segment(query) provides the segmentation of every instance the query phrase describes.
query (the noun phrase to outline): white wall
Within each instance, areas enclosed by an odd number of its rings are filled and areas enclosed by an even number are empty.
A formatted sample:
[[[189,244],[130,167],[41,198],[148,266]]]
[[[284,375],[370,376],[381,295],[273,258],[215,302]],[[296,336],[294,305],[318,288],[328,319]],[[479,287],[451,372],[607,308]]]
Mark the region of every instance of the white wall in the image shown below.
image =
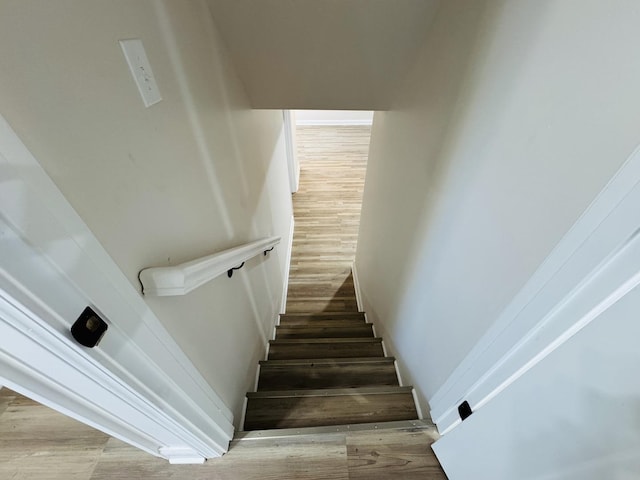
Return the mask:
[[[285,251],[292,211],[284,146],[281,111],[250,111],[247,97],[229,62],[205,2],[140,1],[88,2],[75,0],[45,1],[2,1],[0,21],[0,55],[4,60],[0,75],[0,110],[130,281],[130,288],[140,290],[137,274],[144,267],[178,263],[265,236],[280,235],[284,240],[270,258],[254,258],[232,279],[220,278],[185,297],[146,299],[151,308],[215,390],[239,418],[245,392],[252,389],[257,361],[263,357],[266,343],[280,306],[285,268]],[[142,38],[163,99],[147,110],[142,103],[117,41],[123,38]]]
[[[296,125],[371,125],[373,118],[373,111],[347,110],[295,110]]]
[[[415,56],[441,0],[326,0],[319,2],[315,0],[207,0],[254,108],[303,109],[387,109],[391,98]]]
[[[640,36],[635,26],[639,5],[632,1],[528,1],[444,2],[418,60],[389,112],[375,112],[356,263],[366,312],[373,319],[391,352],[399,358],[406,383],[413,383],[423,404],[440,389],[606,182],[639,143],[640,101],[640,64],[633,52]]]

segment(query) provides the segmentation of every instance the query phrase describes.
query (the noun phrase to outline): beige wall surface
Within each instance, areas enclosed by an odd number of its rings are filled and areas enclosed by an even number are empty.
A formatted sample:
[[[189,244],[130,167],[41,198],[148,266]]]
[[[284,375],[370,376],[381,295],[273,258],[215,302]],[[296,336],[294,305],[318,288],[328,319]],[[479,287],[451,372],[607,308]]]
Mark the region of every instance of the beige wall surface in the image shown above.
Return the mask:
[[[207,0],[254,108],[385,110],[417,53],[441,0],[297,0],[293,1],[273,0]]]
[[[144,267],[172,265],[266,236],[281,235],[284,240],[269,258],[254,258],[232,280],[222,276],[187,296],[145,299],[149,305],[210,384],[239,418],[245,392],[253,387],[256,363],[264,354],[265,345],[280,306],[285,270],[285,248],[292,214],[280,111],[250,111],[247,97],[227,57],[206,4],[201,1],[159,1],[3,0],[0,4],[0,113],[5,117],[127,277],[133,289],[140,290],[137,274]],[[142,38],[163,101],[145,109],[117,40],[128,38]]]
[[[423,406],[452,373],[640,141],[640,62],[635,52],[640,39],[637,1],[504,1],[457,2],[443,2],[420,55],[389,111],[375,113],[356,262],[367,313],[377,324],[390,350],[399,357],[405,381],[415,385]]]

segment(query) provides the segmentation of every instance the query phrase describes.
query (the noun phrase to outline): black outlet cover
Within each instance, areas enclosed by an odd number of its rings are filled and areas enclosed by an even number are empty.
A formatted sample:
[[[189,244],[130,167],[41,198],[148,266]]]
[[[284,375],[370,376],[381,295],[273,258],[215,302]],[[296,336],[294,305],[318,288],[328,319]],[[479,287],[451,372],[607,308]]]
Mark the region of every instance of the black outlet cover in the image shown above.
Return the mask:
[[[459,405],[458,410],[461,420],[463,421],[470,416],[473,412],[468,402],[464,401],[463,403]]]
[[[86,307],[77,320],[76,320],[71,328],[71,334],[77,342],[86,347],[93,348],[98,344],[109,327],[90,307]]]

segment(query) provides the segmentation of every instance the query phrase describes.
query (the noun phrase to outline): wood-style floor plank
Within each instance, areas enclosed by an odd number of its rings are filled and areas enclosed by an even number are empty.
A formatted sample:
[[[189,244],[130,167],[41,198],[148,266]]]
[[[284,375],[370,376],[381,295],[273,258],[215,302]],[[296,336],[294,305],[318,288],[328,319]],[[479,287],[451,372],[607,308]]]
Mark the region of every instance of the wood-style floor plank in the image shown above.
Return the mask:
[[[52,479],[89,480],[109,437],[105,434],[52,410],[14,392],[5,391],[0,399],[8,400],[6,407],[0,416],[0,479]]]
[[[392,478],[407,480],[446,480],[446,476],[442,470],[438,461],[430,447],[432,437],[429,432],[421,431],[411,432],[359,432],[349,436],[346,440],[347,444],[349,476],[350,480],[386,480]]]
[[[295,227],[286,311],[290,313],[357,311],[351,267],[354,260],[369,144],[370,126],[305,126],[297,128],[298,157],[301,165],[300,190],[293,196]]]
[[[6,388],[0,388],[0,416],[4,412],[11,402],[15,400],[16,396],[16,393]]]
[[[204,465],[170,465],[165,461],[140,452],[115,439],[110,440],[96,468],[91,480],[227,480],[280,480],[307,479],[348,480],[346,445],[345,439],[338,437],[327,437],[308,443],[286,440],[263,442],[241,442],[234,444],[224,457],[207,461]]]

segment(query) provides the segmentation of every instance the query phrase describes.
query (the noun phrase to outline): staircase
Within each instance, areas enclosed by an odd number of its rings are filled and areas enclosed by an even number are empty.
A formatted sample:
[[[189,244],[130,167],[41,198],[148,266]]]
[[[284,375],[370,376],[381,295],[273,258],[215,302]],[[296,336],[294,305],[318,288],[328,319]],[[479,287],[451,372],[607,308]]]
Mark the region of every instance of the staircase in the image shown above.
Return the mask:
[[[335,313],[291,314],[281,315],[275,338],[269,342],[268,360],[260,362],[260,372],[257,392],[249,392],[244,425],[244,431],[374,423],[418,419],[411,388],[399,386],[394,364],[395,359],[384,355],[382,339],[374,336],[373,326],[365,321],[364,313],[358,312]]]
[[[330,427],[335,431],[337,426],[376,423],[418,419],[411,388],[399,386],[393,358],[385,356],[381,338],[376,338],[373,327],[358,310],[351,267],[355,253],[369,139],[369,127],[301,127],[297,133],[298,152],[301,164],[300,188],[293,198],[295,226],[286,310],[287,314],[281,315],[274,340],[270,341],[267,361],[261,362],[257,392],[248,392],[244,430],[253,432],[256,436],[285,435],[288,429]],[[272,430],[263,435],[255,430]]]

